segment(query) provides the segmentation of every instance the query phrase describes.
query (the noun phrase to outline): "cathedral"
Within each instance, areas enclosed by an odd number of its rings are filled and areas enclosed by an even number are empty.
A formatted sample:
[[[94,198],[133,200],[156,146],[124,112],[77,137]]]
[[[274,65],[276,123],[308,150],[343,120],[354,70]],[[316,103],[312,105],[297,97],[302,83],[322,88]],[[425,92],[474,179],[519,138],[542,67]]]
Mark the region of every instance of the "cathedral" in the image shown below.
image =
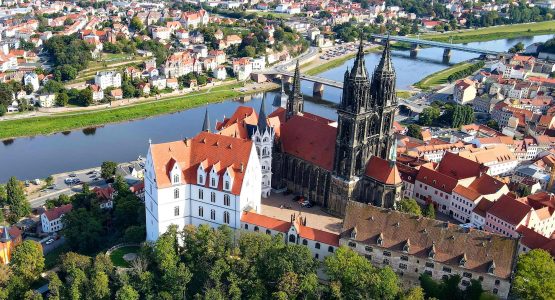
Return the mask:
[[[387,208],[395,208],[396,201],[400,200],[402,183],[395,163],[396,151],[396,139],[392,129],[397,103],[395,92],[396,77],[392,62],[389,42],[387,42],[380,61],[370,77],[365,65],[363,47],[361,42],[352,69],[345,72],[342,98],[337,108],[338,118],[337,122],[303,111],[303,99],[300,89],[300,71],[297,63],[293,80],[292,92],[287,100],[285,109],[279,108],[268,116],[279,118],[280,128],[275,129],[274,149],[272,163],[272,189],[277,190],[287,189],[297,194],[302,195],[335,215],[344,215],[347,202],[353,200]]]
[[[276,100],[284,105],[267,115],[262,104],[258,115],[252,108],[240,106],[233,115],[216,124],[216,130],[219,134],[253,140],[261,163],[262,171],[262,196],[267,197],[271,191],[289,191],[302,196],[334,215],[343,216],[348,201],[353,200],[381,207],[394,208],[401,195],[402,182],[395,163],[396,153],[396,138],[393,131],[393,124],[397,103],[395,92],[395,72],[392,65],[389,41],[387,42],[380,61],[370,77],[365,65],[363,47],[361,42],[352,69],[345,72],[342,98],[337,108],[338,120],[332,120],[304,111],[304,102],[300,87],[300,72],[298,62],[295,70],[290,96],[284,101]]]

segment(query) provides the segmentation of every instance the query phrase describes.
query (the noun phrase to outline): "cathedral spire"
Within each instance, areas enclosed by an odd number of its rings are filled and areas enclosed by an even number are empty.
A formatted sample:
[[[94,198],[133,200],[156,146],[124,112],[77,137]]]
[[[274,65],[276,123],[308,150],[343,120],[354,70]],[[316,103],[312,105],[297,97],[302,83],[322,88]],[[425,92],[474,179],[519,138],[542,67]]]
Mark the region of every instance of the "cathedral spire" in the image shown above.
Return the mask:
[[[204,119],[202,130],[203,131],[210,132],[210,125],[208,111],[206,108]]]
[[[385,46],[379,63],[377,67],[376,66],[375,74],[380,73],[393,73],[394,75],[394,70],[391,58],[391,50],[389,36],[388,37],[385,42]]]
[[[303,108],[304,102],[300,87],[300,74],[299,61],[297,60],[294,74],[292,92],[287,101],[286,114],[286,120],[299,113],[303,113]]]
[[[363,41],[362,32],[360,36],[360,41],[358,49],[352,70],[351,69],[350,75],[355,78],[367,78],[367,71],[365,66],[364,51],[364,46]]]
[[[268,125],[267,124],[267,119],[265,111],[265,99],[263,96],[261,103],[261,105],[258,116],[258,122],[257,124],[260,134],[263,134],[266,130]]]

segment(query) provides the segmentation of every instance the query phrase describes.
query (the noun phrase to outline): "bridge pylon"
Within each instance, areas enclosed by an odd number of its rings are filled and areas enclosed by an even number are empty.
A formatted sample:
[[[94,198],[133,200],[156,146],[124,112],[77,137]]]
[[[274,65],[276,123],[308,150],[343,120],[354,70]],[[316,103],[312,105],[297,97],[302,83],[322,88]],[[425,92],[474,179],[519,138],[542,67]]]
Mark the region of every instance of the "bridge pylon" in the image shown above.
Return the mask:
[[[419,44],[417,43],[412,43],[411,46],[410,54],[410,58],[414,58],[413,59],[417,57],[418,52],[420,49]]]
[[[445,48],[443,54],[443,63],[448,64],[450,60],[451,54],[451,49],[447,48]]]
[[[319,82],[314,82],[313,87],[313,96],[316,97],[322,97],[324,90],[324,84]]]

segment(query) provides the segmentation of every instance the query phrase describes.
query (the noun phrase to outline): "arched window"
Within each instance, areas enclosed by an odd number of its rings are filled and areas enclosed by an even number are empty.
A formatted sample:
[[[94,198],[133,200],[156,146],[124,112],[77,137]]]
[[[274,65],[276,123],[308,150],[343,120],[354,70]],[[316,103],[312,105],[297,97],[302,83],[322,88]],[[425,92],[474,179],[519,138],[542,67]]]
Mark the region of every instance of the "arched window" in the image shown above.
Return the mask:
[[[174,183],[179,183],[180,179],[179,180],[179,175],[177,174],[175,174],[173,178]]]
[[[289,242],[295,243],[296,239],[295,235],[294,234],[290,234],[289,237]]]
[[[216,200],[216,196],[215,192],[211,192],[211,202],[215,202]]]
[[[258,232],[259,231],[259,227],[257,226],[255,226],[254,229],[255,232]]]
[[[198,208],[198,216],[203,217],[203,208],[204,207],[200,206]]]
[[[199,175],[199,180],[198,178],[199,183],[198,181],[199,184],[203,184],[203,175]]]
[[[263,148],[262,153],[262,155],[267,155],[268,154],[267,151],[268,153],[267,149],[268,148]]]
[[[211,210],[211,214],[210,218],[213,220],[215,220],[215,210],[213,209]]]
[[[179,216],[180,212],[180,210],[179,206],[175,206],[174,209],[174,216]]]
[[[328,247],[328,252],[333,253],[334,252],[334,248],[331,246]]]
[[[302,244],[306,246],[308,243],[306,239],[303,239]]]
[[[201,189],[199,189],[198,193],[198,197],[199,199],[203,199],[203,190]]]
[[[179,189],[177,188],[175,189],[174,190],[174,199],[178,199],[179,197]]]
[[[248,224],[245,224],[244,227],[245,230],[248,230]]]
[[[271,232],[268,228],[266,231],[266,234],[271,235]]]
[[[226,206],[230,206],[230,196],[226,194],[224,196],[224,205]]]
[[[320,249],[320,243],[316,243],[315,246],[316,249]]]
[[[230,217],[229,212],[225,211],[223,215],[224,221],[225,224],[229,224],[230,222]],[[256,227],[255,228],[256,230]]]

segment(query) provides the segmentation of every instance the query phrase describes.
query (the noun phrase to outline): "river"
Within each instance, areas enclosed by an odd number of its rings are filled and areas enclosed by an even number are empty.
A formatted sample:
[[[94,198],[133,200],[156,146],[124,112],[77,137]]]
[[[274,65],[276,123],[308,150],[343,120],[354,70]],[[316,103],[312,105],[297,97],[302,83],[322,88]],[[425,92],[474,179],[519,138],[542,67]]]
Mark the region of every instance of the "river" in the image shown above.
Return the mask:
[[[104,161],[108,160],[120,162],[129,161],[146,154],[149,138],[154,144],[193,136],[201,129],[204,110],[208,109],[213,127],[217,119],[222,120],[224,115],[230,116],[239,105],[251,106],[258,110],[263,96],[266,100],[266,111],[271,111],[275,92],[269,92],[259,95],[254,95],[249,101],[233,100],[204,106],[176,113],[158,116],[139,120],[107,125],[92,129],[77,130],[44,136],[27,137],[3,142],[0,146],[0,182],[6,182],[11,175],[21,179],[44,178],[51,174],[99,166]],[[442,61],[443,49],[433,48],[425,48],[420,50],[416,59],[410,59],[408,51],[393,51],[393,60],[397,76],[397,89],[408,89],[410,85],[431,74],[447,67]],[[553,35],[540,36],[472,43],[469,46],[502,51],[521,41],[526,45],[547,40]],[[304,110],[333,119],[337,118],[334,109],[328,106],[306,101]],[[352,59],[340,66],[325,72],[319,76],[341,81],[346,68],[352,65]],[[323,98],[332,102],[339,102],[340,89],[325,87]],[[463,52],[452,51],[451,64],[472,58],[477,55]],[[366,55],[366,65],[371,73],[380,58],[380,53],[371,53]],[[312,95],[312,83],[302,82],[302,92]]]

